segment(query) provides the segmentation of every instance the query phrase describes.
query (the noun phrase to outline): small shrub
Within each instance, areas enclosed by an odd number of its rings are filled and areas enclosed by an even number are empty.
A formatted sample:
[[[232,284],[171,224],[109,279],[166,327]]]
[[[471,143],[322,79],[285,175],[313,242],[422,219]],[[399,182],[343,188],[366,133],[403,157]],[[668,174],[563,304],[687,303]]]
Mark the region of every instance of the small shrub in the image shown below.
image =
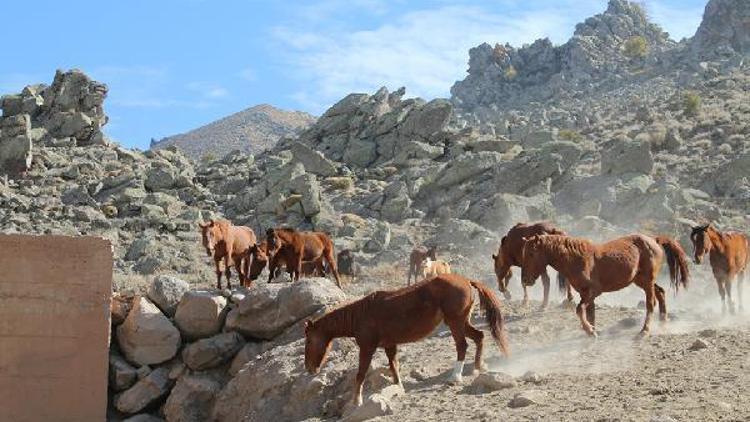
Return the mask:
[[[641,36],[634,36],[627,40],[624,45],[624,52],[625,56],[631,59],[641,59],[646,57],[648,53],[649,49],[647,40]]]
[[[504,75],[507,80],[511,80],[515,79],[518,73],[514,66],[510,65],[505,70]]]
[[[212,152],[207,152],[201,157],[201,161],[204,163],[207,163],[215,161],[217,158],[216,154]]]
[[[701,99],[699,95],[693,92],[688,92],[683,95],[683,99],[682,101],[684,114],[688,116],[695,116],[699,113],[701,106]]]
[[[562,140],[568,141],[572,141],[577,142],[582,140],[585,138],[578,131],[569,129],[562,129],[558,131],[558,138]]]

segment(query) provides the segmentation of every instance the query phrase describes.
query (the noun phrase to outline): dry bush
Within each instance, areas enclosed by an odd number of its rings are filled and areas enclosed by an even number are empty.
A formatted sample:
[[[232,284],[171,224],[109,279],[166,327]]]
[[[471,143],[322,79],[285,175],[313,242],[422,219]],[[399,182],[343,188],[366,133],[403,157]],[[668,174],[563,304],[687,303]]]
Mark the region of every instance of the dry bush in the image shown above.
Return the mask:
[[[641,36],[635,36],[630,38],[624,43],[623,52],[625,56],[631,59],[640,59],[645,58],[648,54],[649,49],[647,40]]]

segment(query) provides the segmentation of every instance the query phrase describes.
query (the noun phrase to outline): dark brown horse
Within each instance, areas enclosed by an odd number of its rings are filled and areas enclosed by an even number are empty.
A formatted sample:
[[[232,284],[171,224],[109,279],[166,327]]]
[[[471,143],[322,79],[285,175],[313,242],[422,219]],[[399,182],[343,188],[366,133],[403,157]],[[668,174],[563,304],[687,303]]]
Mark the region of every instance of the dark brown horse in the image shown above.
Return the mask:
[[[428,257],[434,261],[437,260],[436,255],[436,247],[434,246],[428,248],[424,246],[418,246],[413,249],[410,255],[409,267],[407,281],[407,285],[410,285],[412,277],[413,276],[416,282],[420,273],[420,269],[423,262]]]
[[[282,266],[286,267],[288,272],[292,273],[290,268],[283,259],[283,255],[279,254],[269,257],[267,241],[263,240],[260,244],[255,244],[249,248],[245,262],[245,271],[246,279],[250,282],[255,281],[266,267],[271,260],[276,270],[272,277],[277,277]],[[308,261],[303,261],[302,266],[302,276],[325,276],[326,271],[321,258],[314,262]]]
[[[538,235],[552,234],[557,235],[565,235],[567,234],[547,221],[530,224],[519,223],[512,227],[502,239],[497,254],[492,256],[499,289],[509,301],[511,297],[508,287],[509,282],[512,276],[511,266],[521,267],[522,261],[523,239]],[[549,304],[550,278],[546,270],[541,274],[543,286],[543,301],[540,309],[545,309]],[[569,302],[573,301],[572,289],[562,276],[558,276],[560,288],[567,290],[567,298]],[[524,292],[523,305],[527,306],[529,302],[528,289],[529,285],[522,283]]]
[[[584,239],[558,235],[543,235],[524,240],[522,271],[522,280],[527,283],[540,276],[548,264],[565,276],[568,281],[580,294],[581,300],[576,310],[583,329],[590,335],[595,336],[595,306],[594,301],[601,293],[617,291],[631,284],[635,284],[644,290],[646,298],[646,318],[640,336],[646,335],[649,331],[650,321],[655,302],[658,301],[661,320],[666,320],[667,313],[664,289],[656,284],[656,279],[666,251],[672,285],[676,288],[681,284],[686,287],[689,279],[686,254],[675,241],[662,237],[658,239],[638,234],[623,237],[598,245]]]
[[[750,247],[747,235],[736,232],[719,232],[712,225],[709,224],[692,228],[691,237],[694,249],[694,256],[696,264],[701,264],[704,255],[708,254],[713,273],[717,283],[722,302],[722,311],[726,312],[726,304],[728,300],[730,313],[734,314],[735,310],[731,292],[731,284],[736,277],[737,281],[737,293],[739,301],[739,310],[743,311],[742,296],[742,285],[750,258]]]
[[[303,261],[316,262],[325,260],[336,281],[337,286],[341,287],[340,279],[336,263],[333,242],[327,234],[320,232],[299,232],[290,228],[272,228],[267,230],[266,237],[269,251],[274,258],[269,264],[269,283],[275,273],[276,266],[283,260],[286,264],[293,281],[298,281],[302,271]]]
[[[241,285],[245,285],[245,279],[242,266],[243,261],[247,253],[248,248],[256,243],[256,237],[252,229],[242,226],[233,226],[228,220],[211,220],[199,223],[202,237],[202,243],[209,257],[213,258],[215,265],[217,280],[217,288],[221,290],[221,278],[222,272],[220,266],[220,262],[224,259],[225,274],[228,288],[231,288],[230,276],[231,272],[230,268],[233,264],[237,272]]]
[[[323,364],[334,338],[343,337],[354,337],[360,349],[358,370],[355,381],[354,400],[357,405],[362,404],[362,385],[376,349],[382,346],[386,353],[395,384],[401,385],[397,352],[397,345],[417,341],[428,336],[443,320],[450,329],[456,344],[457,358],[451,381],[461,382],[468,337],[476,343],[475,370],[481,370],[484,333],[471,325],[469,319],[473,303],[472,287],[478,291],[480,305],[484,311],[491,334],[505,355],[510,354],[503,327],[503,319],[501,313],[501,303],[491,290],[482,284],[454,274],[445,274],[424,280],[411,286],[392,291],[376,291],[354,302],[331,311],[315,321],[306,321],[305,366],[310,373],[317,373]]]

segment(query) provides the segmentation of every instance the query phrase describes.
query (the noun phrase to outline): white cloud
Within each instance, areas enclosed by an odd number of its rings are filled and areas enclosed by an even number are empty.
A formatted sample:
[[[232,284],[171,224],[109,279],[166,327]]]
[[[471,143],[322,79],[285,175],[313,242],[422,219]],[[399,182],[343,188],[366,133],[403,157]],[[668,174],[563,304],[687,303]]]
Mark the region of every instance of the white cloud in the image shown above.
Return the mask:
[[[327,32],[309,30],[305,31],[286,26],[274,28],[273,35],[292,51],[286,57],[292,67],[294,76],[302,80],[306,88],[292,97],[303,106],[313,106],[316,113],[350,92],[371,92],[384,85],[393,88],[406,85],[408,94],[426,97],[447,96],[451,85],[465,76],[469,49],[483,42],[508,42],[515,45],[531,42],[538,38],[549,37],[555,42],[564,42],[574,30],[570,17],[556,8],[545,8],[530,12],[507,14],[493,14],[480,7],[468,5],[456,6],[449,5],[434,9],[409,12],[374,29],[348,32],[339,30]],[[591,8],[591,3],[581,2],[584,8]],[[317,99],[313,105],[310,101],[311,97]]]

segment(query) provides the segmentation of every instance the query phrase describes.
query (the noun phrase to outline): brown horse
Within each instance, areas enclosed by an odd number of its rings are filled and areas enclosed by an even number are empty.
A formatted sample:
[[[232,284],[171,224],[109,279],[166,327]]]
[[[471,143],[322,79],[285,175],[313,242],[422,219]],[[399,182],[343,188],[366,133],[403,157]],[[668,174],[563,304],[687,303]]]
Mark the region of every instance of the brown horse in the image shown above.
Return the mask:
[[[737,293],[739,301],[739,310],[743,311],[742,296],[742,285],[750,258],[750,247],[747,235],[736,232],[720,232],[710,224],[692,228],[691,237],[694,249],[694,256],[696,264],[701,264],[703,256],[708,253],[710,262],[718,287],[722,302],[722,311],[726,313],[726,301],[728,301],[730,313],[734,314],[735,310],[731,294],[731,283],[737,277]]]
[[[269,283],[275,273],[276,265],[282,261],[286,263],[293,281],[298,281],[301,274],[303,261],[317,262],[324,258],[334,276],[337,286],[341,287],[340,279],[336,263],[333,242],[327,234],[320,232],[299,232],[290,228],[272,228],[267,230],[266,237],[268,244],[268,249],[274,257],[269,264]]]
[[[202,243],[209,257],[213,258],[215,264],[217,279],[217,288],[221,290],[221,278],[222,272],[220,266],[220,262],[224,259],[225,273],[228,288],[231,288],[230,276],[231,274],[230,267],[234,263],[241,285],[245,285],[245,278],[242,269],[242,264],[247,252],[248,248],[256,243],[256,237],[252,229],[242,226],[233,226],[228,220],[212,220],[204,223],[202,222],[198,223],[201,231],[202,239]]]
[[[415,281],[420,273],[420,269],[423,261],[427,258],[431,258],[433,261],[437,260],[436,255],[436,247],[434,246],[428,248],[424,246],[418,246],[411,251],[410,258],[407,282],[407,285],[410,285],[412,276],[413,276]]]
[[[244,270],[246,279],[251,282],[256,280],[269,263],[269,261],[274,261],[274,267],[276,270],[272,278],[279,275],[280,266],[285,266],[288,272],[291,272],[290,268],[283,259],[283,255],[277,254],[270,258],[269,257],[267,241],[263,240],[260,244],[255,244],[249,248],[245,260]],[[302,276],[325,276],[326,272],[321,258],[314,262],[307,261],[303,261],[302,266]]]
[[[401,385],[397,352],[397,345],[417,341],[428,336],[443,320],[450,329],[456,345],[457,361],[452,374],[451,382],[460,382],[467,348],[467,336],[476,343],[475,371],[481,370],[484,333],[471,325],[469,315],[473,304],[472,287],[478,290],[480,305],[485,312],[490,331],[504,355],[508,356],[509,350],[503,327],[500,301],[491,290],[482,284],[454,274],[447,274],[428,279],[411,286],[392,291],[376,291],[354,302],[331,311],[315,321],[308,320],[305,325],[306,342],[305,347],[305,366],[310,373],[317,373],[323,364],[334,338],[343,337],[354,337],[359,347],[359,366],[355,381],[354,400],[357,405],[362,404],[362,385],[374,353],[379,346],[385,349],[395,384]]]
[[[568,281],[580,294],[581,300],[576,310],[583,329],[590,335],[595,336],[595,306],[594,301],[601,293],[617,291],[631,284],[635,284],[644,290],[646,297],[646,318],[640,336],[648,333],[655,300],[658,301],[661,320],[666,321],[667,312],[664,289],[656,284],[656,279],[666,251],[672,285],[676,288],[681,284],[686,287],[688,282],[687,256],[677,242],[663,237],[656,239],[644,235],[636,234],[623,237],[597,245],[585,239],[556,235],[535,236],[524,240],[522,271],[522,280],[527,284],[541,275],[548,264],[565,276]]]
[[[505,296],[508,301],[511,297],[508,288],[508,284],[512,276],[511,266],[521,267],[522,261],[523,239],[537,235],[551,234],[556,235],[566,235],[566,233],[548,222],[540,222],[531,224],[518,223],[509,230],[507,234],[503,237],[497,254],[492,256],[495,271],[498,282],[498,288]],[[549,304],[550,279],[546,270],[541,274],[543,286],[543,301],[540,309],[545,309]],[[564,277],[559,275],[558,279],[561,289],[567,289],[567,298],[569,302],[573,301],[572,289],[569,284],[565,282]],[[529,285],[522,283],[524,294],[523,305],[527,306],[529,302],[528,289]]]

